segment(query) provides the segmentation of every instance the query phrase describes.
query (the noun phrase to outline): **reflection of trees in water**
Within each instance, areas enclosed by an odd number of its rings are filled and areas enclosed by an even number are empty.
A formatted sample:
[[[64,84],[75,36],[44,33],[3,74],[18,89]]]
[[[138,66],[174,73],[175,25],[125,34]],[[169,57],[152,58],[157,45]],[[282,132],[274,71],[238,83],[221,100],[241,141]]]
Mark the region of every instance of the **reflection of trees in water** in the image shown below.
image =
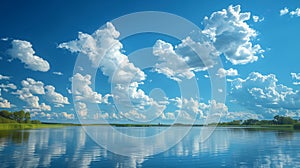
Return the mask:
[[[294,137],[294,132],[292,131],[277,131],[276,134],[275,134],[278,139],[287,140],[292,140]]]
[[[19,131],[1,131],[0,133],[0,137],[1,141],[10,141],[16,144],[18,144],[27,143],[29,139],[30,132],[28,131],[23,130],[21,131],[17,130]]]

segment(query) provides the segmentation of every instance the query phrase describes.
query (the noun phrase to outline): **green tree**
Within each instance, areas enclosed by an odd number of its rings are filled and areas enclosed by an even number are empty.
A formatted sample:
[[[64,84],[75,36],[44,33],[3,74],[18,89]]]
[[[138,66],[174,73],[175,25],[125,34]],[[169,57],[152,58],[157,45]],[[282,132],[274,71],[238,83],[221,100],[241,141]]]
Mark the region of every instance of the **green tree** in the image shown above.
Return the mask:
[[[276,115],[273,120],[274,124],[279,124],[277,125],[286,124],[294,124],[295,123],[295,119],[294,121],[291,117],[287,117]]]
[[[24,122],[25,114],[26,113],[22,110],[20,111],[14,112],[13,115],[13,119],[20,123]]]
[[[19,121],[17,122],[21,123],[24,122],[25,114],[26,113],[22,110],[20,111],[19,112]]]
[[[275,124],[279,124],[280,122],[280,117],[281,116],[278,115],[274,116],[273,120]]]
[[[34,124],[40,124],[42,123],[38,120],[32,120],[31,123]]]
[[[12,113],[6,110],[2,110],[1,112],[0,110],[0,115],[5,118],[10,119],[12,119],[13,115],[12,117]]]
[[[243,124],[244,125],[255,125],[259,123],[259,120],[255,119],[248,119],[244,121]]]
[[[18,116],[19,116],[18,112],[13,112],[13,116],[12,114],[13,118],[13,120],[18,121]]]
[[[282,124],[293,124],[296,122],[290,117],[283,117],[282,122]]]
[[[31,113],[27,112],[25,114],[25,123],[30,123],[31,121],[30,122],[31,119],[30,114]]]

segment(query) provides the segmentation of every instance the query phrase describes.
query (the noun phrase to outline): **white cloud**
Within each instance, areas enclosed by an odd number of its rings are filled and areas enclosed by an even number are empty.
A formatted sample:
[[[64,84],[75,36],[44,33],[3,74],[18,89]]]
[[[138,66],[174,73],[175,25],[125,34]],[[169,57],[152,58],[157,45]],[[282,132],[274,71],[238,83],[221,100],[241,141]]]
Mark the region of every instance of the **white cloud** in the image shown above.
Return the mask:
[[[9,76],[1,75],[0,73],[0,80],[9,80],[11,78]]]
[[[66,119],[74,119],[74,114],[69,114],[66,112],[62,112],[61,115]]]
[[[296,81],[293,82],[294,85],[300,85],[300,73],[291,73],[292,79]]]
[[[50,66],[48,62],[42,58],[38,56],[34,55],[35,53],[30,42],[26,41],[18,40],[13,40],[12,43],[12,48],[8,50],[9,55],[10,54],[12,58],[16,58],[20,59],[20,61],[24,63],[26,68],[30,69],[34,71],[38,71],[47,72],[50,68]]]
[[[0,108],[11,108],[11,103],[7,100],[1,97],[0,98]]]
[[[176,81],[180,81],[183,79],[189,79],[194,77],[194,72],[207,70],[207,69],[212,67],[216,63],[216,59],[218,55],[218,53],[215,49],[209,42],[205,41],[195,41],[189,36],[183,39],[179,45],[175,46],[175,50],[170,43],[165,42],[161,40],[157,41],[153,48],[153,54],[158,57],[159,62],[155,66],[155,70],[159,73],[164,73],[167,77]]]
[[[97,120],[98,119],[108,119],[110,117],[108,113],[97,113],[93,115],[95,116],[92,118]]]
[[[221,11],[214,12],[210,17],[204,17],[204,23],[205,29],[204,27],[203,33],[207,35],[212,41],[216,49],[220,52],[224,54],[227,60],[234,64],[245,64],[257,61],[259,55],[264,52],[259,44],[252,44],[251,39],[255,38],[257,34],[256,31],[249,26],[246,21],[250,19],[250,12],[242,13],[239,5],[235,6],[229,6],[228,9],[224,9]]]
[[[259,21],[259,17],[254,15],[255,16],[252,16],[254,22],[258,22]]]
[[[118,112],[119,110],[120,114],[126,117],[133,117],[128,119],[132,120],[147,121],[155,118],[161,115],[166,107],[166,104],[163,102],[158,102],[146,95],[144,91],[138,88],[138,82],[134,82],[127,85],[119,84],[115,84],[117,85],[113,86],[113,90],[112,94],[114,98],[114,103],[117,104]],[[135,115],[136,112],[140,113],[142,115]]]
[[[239,111],[235,112],[228,112],[227,115],[226,115],[222,117],[222,121],[227,121],[240,120],[255,119],[263,119],[263,116],[262,115],[249,112],[245,111]]]
[[[278,83],[276,76],[272,74],[267,75],[263,75],[257,72],[253,72],[245,79],[238,78],[232,81],[231,95],[234,99],[234,101],[243,106],[254,111],[260,111],[265,114],[271,112],[277,113],[282,112],[286,110],[295,110],[300,109],[300,92],[298,91]]]
[[[176,119],[175,114],[171,112],[167,112],[164,116],[166,117],[163,119],[171,120],[175,120]]]
[[[1,97],[2,96],[1,89],[0,90],[0,108],[11,108],[11,103],[7,100]]]
[[[31,78],[27,78],[26,80],[22,80],[21,85],[22,83],[23,88],[28,88],[31,93],[36,94],[45,94],[44,85],[44,83],[40,81],[35,81],[35,80]]]
[[[52,108],[44,103],[41,103],[40,105],[39,100],[40,100],[39,97],[32,94],[30,89],[25,87],[24,87],[20,90],[16,90],[18,91],[11,93],[18,95],[21,100],[27,103],[27,104],[26,108],[31,110],[28,111],[34,110],[39,111],[50,111],[51,109]]]
[[[147,119],[147,117],[143,114],[139,113],[137,110],[133,109],[127,112],[120,112],[120,115],[126,118],[136,121],[142,121]]]
[[[178,108],[180,109],[175,111],[179,113],[180,111],[183,112],[189,113],[192,112],[194,114],[199,114],[201,118],[203,116],[203,112],[199,107],[200,105],[198,101],[192,98],[188,99],[184,98],[183,99],[176,97],[175,100],[177,107]]]
[[[8,41],[10,39],[7,37],[3,37],[5,38],[1,38],[1,41]]]
[[[68,99],[69,98],[65,97],[59,93],[55,92],[55,87],[50,85],[44,86],[44,83],[41,81],[37,81],[31,78],[27,78],[27,79],[21,81],[22,88],[12,93],[18,95],[19,98],[27,104],[26,108],[30,111],[34,110],[37,111],[51,111],[51,106],[44,103],[40,103],[40,99],[37,95],[43,95],[48,102],[53,103],[54,103],[56,107],[63,107],[64,104],[69,104]],[[9,87],[13,87],[12,85]],[[46,93],[45,91],[46,88]]]
[[[78,115],[84,118],[86,118],[87,114],[88,114],[87,105],[85,103],[81,102],[75,102],[76,112],[77,110]]]
[[[61,72],[53,72],[53,74],[61,76],[62,75],[64,74]]]
[[[217,118],[221,117],[225,118],[228,114],[228,108],[224,103],[220,103],[214,100],[212,100],[207,103],[200,102],[197,100],[192,98],[188,99],[183,98],[183,99],[177,97],[174,99],[170,99],[171,101],[175,103],[175,105],[178,109],[174,112],[176,113],[169,112],[165,114],[163,119],[175,119],[176,117],[180,117],[176,119],[179,120],[183,120],[180,122],[186,122],[186,121],[190,122],[195,118],[199,121],[203,123],[208,122],[206,123],[214,122],[218,122]]]
[[[256,22],[260,22],[264,21],[264,18],[260,18],[259,16],[254,16],[256,15],[252,16],[253,21]]]
[[[282,16],[288,14],[289,10],[286,6],[285,8],[281,9],[280,12],[280,16]]]
[[[237,76],[238,75],[238,71],[235,69],[229,68],[231,69],[225,70],[224,68],[220,68],[219,70],[218,68],[217,75],[221,78],[228,76]]]
[[[40,112],[34,111],[36,112],[31,112],[31,116],[32,118],[36,118],[40,120],[67,120],[65,119],[70,120],[75,119],[75,115],[71,113],[63,112]]]
[[[11,83],[7,84],[0,84],[0,88],[1,88],[6,92],[8,92],[9,89],[16,90],[17,88],[17,86],[15,84]]]
[[[93,66],[97,68],[100,67],[104,75],[108,76],[110,81],[116,83],[120,83],[137,82],[145,80],[146,76],[143,71],[136,67],[131,63],[129,61],[126,55],[122,54],[121,50],[123,46],[120,41],[118,41],[119,32],[115,29],[112,23],[108,22],[105,28],[99,29],[91,35],[80,33],[78,38],[80,39],[61,44],[57,47],[67,49],[73,52],[79,52],[86,55],[90,60]],[[117,75],[117,78],[112,78]]]
[[[292,79],[299,80],[300,80],[300,73],[291,73]]]
[[[41,103],[39,108],[37,108],[43,111],[51,111],[51,106],[44,104],[46,103]]]
[[[296,8],[295,11],[291,11],[290,14],[292,16],[294,16],[299,17],[300,15],[300,8]]]
[[[70,104],[67,97],[64,97],[62,94],[55,92],[55,87],[50,85],[46,85],[48,86],[45,86],[46,92],[45,91],[45,96],[46,100],[50,102],[55,104],[58,107],[63,107],[65,103],[66,104]]]
[[[156,63],[155,67],[155,71],[159,73],[165,74],[168,78],[178,81],[181,81],[182,78],[186,78],[189,79],[195,76],[194,75],[194,74],[189,67],[186,62],[188,60],[176,54],[174,50],[172,45],[163,41],[159,40],[155,43],[155,44],[153,48],[153,53],[154,55],[159,57],[159,63]]]
[[[67,49],[73,52],[77,52],[87,56],[91,62],[92,66],[95,68],[100,68],[103,74],[109,77],[109,82],[111,82],[113,91],[111,96],[114,97],[115,104],[118,104],[118,110],[124,114],[129,113],[134,110],[146,113],[145,107],[151,106],[150,111],[152,112],[147,111],[147,114],[155,115],[162,111],[164,107],[145,94],[143,90],[139,89],[138,87],[146,77],[145,73],[129,61],[127,56],[121,52],[123,46],[117,38],[119,37],[119,33],[111,23],[107,23],[105,27],[97,30],[92,35],[80,33],[78,39],[68,42],[60,44],[58,47]],[[78,73],[72,77],[73,89],[73,93],[76,101],[85,101],[97,103],[107,102],[108,96],[101,97],[103,96],[91,90],[91,75],[86,75],[84,76]],[[86,110],[80,110],[85,113]]]
[[[103,102],[102,97],[102,95],[92,90],[91,85],[91,76],[87,74],[87,75],[84,76],[78,73],[76,73],[72,78],[73,91],[74,99],[77,101],[81,101],[93,103],[101,103]]]

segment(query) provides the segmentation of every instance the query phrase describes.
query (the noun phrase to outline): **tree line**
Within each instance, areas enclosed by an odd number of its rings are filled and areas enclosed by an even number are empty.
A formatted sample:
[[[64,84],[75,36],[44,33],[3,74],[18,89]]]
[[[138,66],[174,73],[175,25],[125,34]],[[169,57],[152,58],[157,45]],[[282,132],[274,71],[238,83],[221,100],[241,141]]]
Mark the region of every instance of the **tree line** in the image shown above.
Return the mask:
[[[228,122],[223,122],[219,124],[221,125],[289,125],[298,123],[298,120],[295,120],[290,117],[283,116],[277,115],[275,116],[274,116],[273,120],[261,120],[255,119],[239,120],[235,120]]]
[[[26,112],[22,110],[18,111],[12,112],[6,110],[2,110],[0,113],[1,118],[0,119],[0,123],[27,123],[38,124],[42,123],[38,120],[31,120],[30,112]]]

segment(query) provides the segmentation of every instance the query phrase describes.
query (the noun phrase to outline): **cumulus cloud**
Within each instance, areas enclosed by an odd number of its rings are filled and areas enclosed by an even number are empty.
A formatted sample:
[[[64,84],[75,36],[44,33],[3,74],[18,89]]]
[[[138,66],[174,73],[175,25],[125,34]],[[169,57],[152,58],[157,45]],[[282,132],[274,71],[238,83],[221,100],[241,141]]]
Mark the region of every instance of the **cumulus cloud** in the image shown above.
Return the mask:
[[[199,108],[200,104],[199,104],[198,100],[191,98],[190,99],[182,98],[182,99],[177,97],[173,100],[175,100],[177,108],[179,108],[180,109],[175,111],[175,112],[180,113],[185,113],[185,115],[188,114],[195,114],[201,116],[199,117],[203,117],[203,111]],[[189,118],[192,119],[193,117],[194,116],[189,116],[187,119]]]
[[[221,11],[215,12],[209,17],[204,18],[204,29],[200,34],[201,38],[196,40],[189,36],[182,40],[181,43],[174,47],[169,43],[159,40],[156,43],[153,48],[153,54],[158,57],[158,62],[153,69],[158,73],[162,73],[171,79],[179,81],[192,78],[196,71],[206,70],[211,67],[216,63],[215,59],[223,53],[228,60],[234,64],[244,64],[256,61],[258,59],[258,55],[264,53],[259,44],[253,44],[251,40],[256,37],[256,31],[251,28],[246,22],[250,19],[250,13],[241,13],[240,6],[229,6],[229,8]],[[167,116],[163,112],[167,104],[162,104],[149,97],[139,86],[146,78],[145,73],[129,61],[127,56],[121,52],[123,47],[122,43],[117,39],[120,34],[111,23],[107,23],[105,27],[99,29],[92,34],[78,33],[78,39],[68,42],[62,43],[57,47],[66,49],[72,52],[80,53],[87,56],[94,68],[100,68],[103,74],[109,77],[109,81],[112,85],[112,96],[116,105],[118,105],[118,111],[125,116],[132,116],[132,119],[141,118],[143,114],[147,119],[152,112],[155,116],[162,115]],[[78,101],[83,101],[84,97],[88,97],[98,103],[103,102],[103,96],[95,92],[90,89],[89,82],[91,77],[81,75],[77,75],[78,79],[78,83],[83,82],[84,84],[75,84],[75,91],[78,93],[73,93]],[[237,71],[233,69],[223,70],[223,76],[226,75],[230,76],[237,75]],[[88,86],[86,92],[82,86]],[[149,113],[149,107],[153,110]],[[136,112],[142,115],[135,115]]]
[[[9,76],[1,75],[0,73],[0,80],[9,80],[11,78]]]
[[[142,121],[147,119],[147,117],[143,114],[138,112],[137,110],[133,109],[127,112],[122,112],[121,110],[120,115],[122,116],[129,119],[136,121]]]
[[[11,103],[7,100],[1,97],[0,98],[0,108],[11,108]]]
[[[253,119],[264,119],[264,118],[261,114],[257,114],[245,111],[237,111],[235,112],[228,112],[227,115],[223,116],[222,119],[224,121],[242,120]]]
[[[79,73],[76,73],[72,78],[72,84],[74,89],[73,91],[74,99],[77,101],[89,102],[94,103],[102,103],[102,95],[92,90],[91,85],[91,76],[87,74],[87,75],[84,76]]]
[[[169,112],[164,114],[164,117],[161,119],[170,120],[175,120],[180,112],[182,113],[180,117],[184,118],[187,120],[191,120],[194,116],[196,114],[199,116],[196,116],[197,120],[204,124],[205,123],[214,123],[219,122],[219,118],[222,121],[243,120],[251,118],[254,119],[263,119],[262,115],[247,111],[229,111],[229,110],[226,104],[217,102],[216,100],[211,100],[207,102],[209,103],[199,102],[194,99],[182,99],[177,97],[177,98],[171,100],[176,103],[175,104],[178,109],[174,112]]]
[[[41,81],[37,81],[31,78],[25,78],[27,79],[21,81],[21,84],[22,88],[14,92],[11,93],[17,95],[18,95],[19,98],[27,104],[26,108],[30,111],[34,110],[37,111],[51,111],[51,106],[44,103],[40,103],[40,100],[39,95],[43,95],[48,102],[55,104],[56,107],[63,107],[64,104],[69,104],[68,99],[69,98],[65,97],[59,93],[55,92],[55,87],[50,85],[44,86],[44,83]]]
[[[176,97],[175,99],[170,99],[175,105],[177,108],[177,110],[175,110],[175,113],[169,112],[164,114],[164,117],[161,119],[169,119],[169,120],[177,118],[183,122],[190,122],[194,119],[196,119],[201,122],[203,123],[208,122],[206,123],[214,122],[218,122],[218,118],[222,117],[226,117],[228,114],[228,108],[224,103],[220,103],[215,100],[212,100],[207,103],[201,102],[197,100],[192,98],[188,99],[184,98],[180,98]]]
[[[217,75],[221,78],[228,76],[237,76],[238,75],[238,71],[235,69],[231,68],[227,70],[223,69],[225,68],[220,68],[219,70],[218,68]]]
[[[12,48],[8,50],[9,56],[10,54],[12,58],[17,58],[26,65],[24,67],[30,69],[34,71],[38,71],[47,72],[50,68],[50,66],[48,62],[42,58],[38,56],[34,55],[35,53],[30,42],[21,40],[13,40],[12,43]]]
[[[43,111],[50,111],[51,109],[52,108],[44,103],[41,103],[40,105],[39,100],[40,100],[39,97],[32,94],[30,89],[28,88],[23,87],[21,90],[16,90],[18,91],[11,93],[18,95],[21,100],[27,103],[27,104],[26,108],[30,110]]]
[[[127,85],[120,84],[116,84],[113,88],[114,88],[112,94],[114,98],[114,103],[117,104],[118,111],[119,111],[121,115],[131,120],[137,120],[141,122],[145,122],[158,117],[161,115],[166,107],[166,104],[163,102],[156,101],[152,98],[145,94],[143,90],[138,88],[139,84],[136,82],[134,82]],[[136,115],[137,111],[140,115]]]
[[[80,32],[77,40],[69,41],[71,42],[62,43],[57,47],[67,49],[72,52],[76,52],[84,54],[88,57],[92,64],[95,68],[101,67],[103,74],[109,76],[111,80],[116,69],[120,68],[119,73],[121,73],[123,78],[127,82],[126,76],[132,79],[137,78],[137,80],[145,79],[145,74],[137,68],[131,63],[129,61],[126,55],[122,54],[121,50],[123,46],[119,40],[117,39],[120,34],[115,28],[112,23],[108,22],[105,28],[101,28],[97,30],[91,35]]]
[[[282,16],[288,14],[292,17],[295,17],[293,16],[298,17],[300,16],[300,8],[296,8],[295,10],[291,10],[291,11],[286,7],[280,10],[280,16]]]
[[[7,92],[10,90],[8,89],[15,90],[17,89],[17,86],[15,84],[11,83],[7,84],[0,84],[0,88],[4,90],[3,91]]]
[[[163,119],[171,120],[175,120],[176,119],[175,114],[171,112],[168,112],[163,115]]]
[[[159,40],[156,43],[153,48],[153,54],[158,57],[158,62],[154,68],[158,73],[163,73],[169,78],[180,82],[183,79],[189,79],[193,77],[195,71],[201,71],[213,67],[216,63],[216,59],[222,54],[233,64],[245,64],[257,61],[259,55],[261,56],[264,51],[259,44],[253,44],[252,41],[257,35],[256,31],[250,27],[247,22],[251,17],[250,12],[242,13],[239,5],[235,6],[230,6],[226,9],[212,13],[210,17],[205,17],[203,22],[204,24],[204,29],[196,35],[192,34],[181,41],[181,43],[174,47],[169,43]],[[253,16],[254,22],[259,22],[264,20],[264,18],[259,18],[259,16]]]
[[[169,43],[165,42],[161,40],[158,40],[153,47],[153,54],[158,57],[158,63],[154,66],[156,72],[166,75],[167,77],[176,81],[180,81],[183,79],[189,79],[194,77],[194,72],[207,70],[207,69],[212,67],[215,63],[217,56],[217,51],[206,41],[195,41],[189,36],[182,40],[180,44],[174,47]]]
[[[0,90],[0,108],[11,108],[11,103],[7,100],[1,97],[2,96],[1,89]]]
[[[245,79],[238,78],[232,81],[232,87],[230,95],[234,98],[234,101],[243,106],[254,111],[259,110],[263,113],[272,113],[272,112],[276,113],[288,110],[296,110],[300,109],[300,92],[298,91],[278,83],[277,77],[273,74],[263,75],[257,72],[253,72]]]
[[[75,107],[78,114],[80,116],[84,118],[86,118],[86,117],[88,113],[87,105],[85,103],[81,102],[75,102]]]
[[[286,6],[285,8],[281,9],[280,12],[280,16],[282,16],[288,14],[289,10]]]
[[[134,114],[131,112],[135,110],[140,112],[145,111],[145,107],[151,106],[150,113],[148,110],[147,114],[157,113],[164,109],[163,106],[156,102],[154,100],[144,93],[145,92],[137,87],[146,79],[145,73],[129,61],[128,57],[121,52],[123,46],[117,38],[119,37],[119,33],[112,24],[108,22],[105,27],[97,30],[91,35],[83,33],[79,33],[78,39],[66,43],[62,43],[57,47],[67,49],[72,52],[77,52],[87,56],[94,68],[100,68],[103,74],[109,78],[109,81],[112,85],[112,96],[116,104],[118,104],[118,110],[124,114]],[[75,96],[75,100],[84,102],[87,101],[97,103],[104,102],[102,95],[91,90],[91,75],[86,75],[84,76],[78,73],[72,77],[73,91]]]
[[[40,81],[35,81],[35,80],[31,78],[27,78],[26,80],[22,80],[21,85],[22,83],[23,88],[28,88],[29,91],[34,94],[45,94],[44,85],[44,83]]]
[[[181,78],[185,78],[189,79],[193,77],[194,77],[194,73],[192,72],[190,67],[186,64],[187,58],[183,58],[183,57],[176,54],[174,50],[172,45],[163,41],[159,40],[158,40],[154,46],[153,49],[153,53],[154,55],[159,57],[159,63],[156,63],[155,67],[155,71],[159,73],[165,74],[168,78],[178,81],[181,81]]]
[[[292,16],[294,16],[299,17],[300,15],[300,8],[296,8],[295,10],[290,12],[289,14]]]
[[[66,119],[74,119],[74,114],[70,114],[66,112],[62,112],[61,115]]]
[[[75,115],[71,113],[63,112],[38,112],[34,111],[36,112],[31,112],[31,117],[34,118],[38,118],[40,120],[67,120],[65,119],[70,120],[75,119]]]
[[[107,113],[97,113],[93,115],[95,116],[92,118],[97,120],[98,119],[107,119],[111,116]]]
[[[66,104],[70,104],[67,97],[64,97],[62,94],[55,92],[55,87],[50,85],[46,85],[48,86],[45,86],[46,92],[45,91],[45,96],[46,100],[47,100],[52,103],[54,103],[56,107],[63,107],[65,103]]]
[[[224,54],[227,60],[234,64],[245,64],[257,61],[259,57],[256,55],[260,55],[264,52],[259,44],[254,44],[250,41],[257,36],[256,31],[249,26],[246,21],[250,20],[250,13],[248,12],[242,13],[239,5],[235,6],[230,6],[226,9],[212,13],[210,17],[205,17],[203,22],[205,27],[204,28],[203,33],[207,35],[212,41],[216,49],[220,52]]]

